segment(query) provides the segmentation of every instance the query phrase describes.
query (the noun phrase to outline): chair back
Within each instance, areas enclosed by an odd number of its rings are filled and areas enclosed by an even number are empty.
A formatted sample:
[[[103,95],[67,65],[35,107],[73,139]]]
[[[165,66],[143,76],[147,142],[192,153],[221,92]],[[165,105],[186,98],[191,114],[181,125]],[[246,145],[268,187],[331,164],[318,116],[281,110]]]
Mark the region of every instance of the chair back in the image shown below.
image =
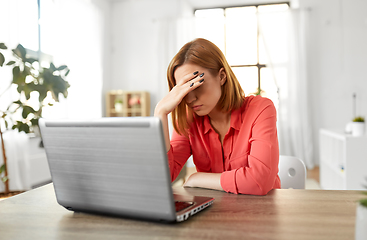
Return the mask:
[[[305,189],[306,175],[307,175],[306,171],[306,167],[303,161],[297,157],[280,155],[279,160],[279,175],[281,182],[281,188],[284,189],[292,188],[295,189]]]

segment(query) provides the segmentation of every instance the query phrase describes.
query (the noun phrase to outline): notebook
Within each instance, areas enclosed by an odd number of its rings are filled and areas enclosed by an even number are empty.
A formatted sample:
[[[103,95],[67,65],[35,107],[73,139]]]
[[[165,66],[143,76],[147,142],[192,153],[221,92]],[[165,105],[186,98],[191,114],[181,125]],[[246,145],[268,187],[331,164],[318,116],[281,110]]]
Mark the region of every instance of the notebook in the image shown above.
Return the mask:
[[[195,196],[181,196],[173,194],[162,126],[158,117],[122,117],[120,118],[103,118],[91,120],[55,120],[39,119],[39,125],[49,165],[57,200],[60,205],[71,211],[113,215],[122,217],[171,222],[185,220],[190,216],[213,204],[214,198]]]

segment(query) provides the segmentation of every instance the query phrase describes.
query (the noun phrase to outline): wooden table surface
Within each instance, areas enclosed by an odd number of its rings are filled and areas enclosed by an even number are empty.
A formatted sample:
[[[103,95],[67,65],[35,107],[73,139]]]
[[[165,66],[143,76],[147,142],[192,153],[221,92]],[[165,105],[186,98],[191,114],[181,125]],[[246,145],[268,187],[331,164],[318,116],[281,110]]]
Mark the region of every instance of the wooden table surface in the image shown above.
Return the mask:
[[[181,223],[162,223],[70,212],[59,205],[56,200],[52,183],[37,189],[0,201],[0,239],[98,239],[223,239],[298,239],[354,239],[354,234],[357,200],[364,196],[358,191],[304,190],[283,189],[273,190],[265,196],[236,195],[218,191],[195,188],[173,188],[176,193],[206,196],[211,196],[215,198],[214,204],[202,212]]]

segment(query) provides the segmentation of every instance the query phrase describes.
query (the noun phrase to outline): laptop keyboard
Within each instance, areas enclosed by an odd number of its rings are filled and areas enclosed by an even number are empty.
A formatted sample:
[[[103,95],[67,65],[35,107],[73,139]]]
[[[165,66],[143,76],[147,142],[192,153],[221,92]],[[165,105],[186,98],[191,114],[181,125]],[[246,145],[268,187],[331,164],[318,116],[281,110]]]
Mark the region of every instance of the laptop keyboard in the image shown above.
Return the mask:
[[[187,208],[193,205],[194,204],[193,202],[189,202],[175,201],[176,212],[178,212]]]

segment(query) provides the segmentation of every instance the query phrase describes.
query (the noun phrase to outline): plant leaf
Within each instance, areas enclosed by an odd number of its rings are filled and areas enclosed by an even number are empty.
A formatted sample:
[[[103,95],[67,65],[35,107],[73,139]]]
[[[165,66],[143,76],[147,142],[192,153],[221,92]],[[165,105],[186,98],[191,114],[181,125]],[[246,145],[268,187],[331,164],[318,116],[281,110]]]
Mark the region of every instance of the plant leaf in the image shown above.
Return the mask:
[[[31,119],[32,126],[38,126],[39,119],[38,118],[35,118]]]
[[[63,65],[59,67],[55,70],[59,70],[60,71],[65,69],[68,67],[65,65]]]
[[[38,90],[39,94],[39,102],[43,102],[43,101],[47,96],[47,89],[41,89],[43,90],[40,89]]]
[[[362,199],[358,202],[361,202],[359,203],[365,207],[367,207],[367,199]]]
[[[26,58],[25,62],[27,62],[31,64],[36,61],[37,61],[37,59],[31,58]]]
[[[24,119],[28,117],[27,116],[31,113],[35,113],[35,111],[32,107],[28,106],[23,106],[22,116]]]
[[[22,71],[21,73],[19,66],[15,66],[12,71],[13,73],[13,79],[12,83],[17,84],[19,86],[25,84],[25,80],[26,76]]]
[[[0,55],[0,66],[2,67],[5,61],[5,58],[3,54],[1,52]]]
[[[30,128],[29,128],[28,124],[18,121],[17,122],[15,125],[13,125],[12,129],[18,129],[19,132],[24,131],[25,133],[29,133],[30,132]]]
[[[9,66],[14,64],[16,62],[14,61],[10,61],[5,65]]]
[[[5,176],[1,179],[3,183],[7,182],[9,180],[7,176]]]
[[[6,166],[6,164],[3,164],[0,168],[0,174],[4,172],[5,172]]]
[[[24,47],[20,44],[18,44],[18,45],[14,50],[13,48],[13,53],[19,57],[25,62],[26,58],[26,51]]]
[[[56,70],[57,70],[54,64],[52,63],[50,63],[50,68],[52,72]]]
[[[19,100],[13,102],[14,104],[23,105],[23,103]]]
[[[7,49],[7,47],[4,43],[0,43],[0,49],[5,49],[3,50]]]

